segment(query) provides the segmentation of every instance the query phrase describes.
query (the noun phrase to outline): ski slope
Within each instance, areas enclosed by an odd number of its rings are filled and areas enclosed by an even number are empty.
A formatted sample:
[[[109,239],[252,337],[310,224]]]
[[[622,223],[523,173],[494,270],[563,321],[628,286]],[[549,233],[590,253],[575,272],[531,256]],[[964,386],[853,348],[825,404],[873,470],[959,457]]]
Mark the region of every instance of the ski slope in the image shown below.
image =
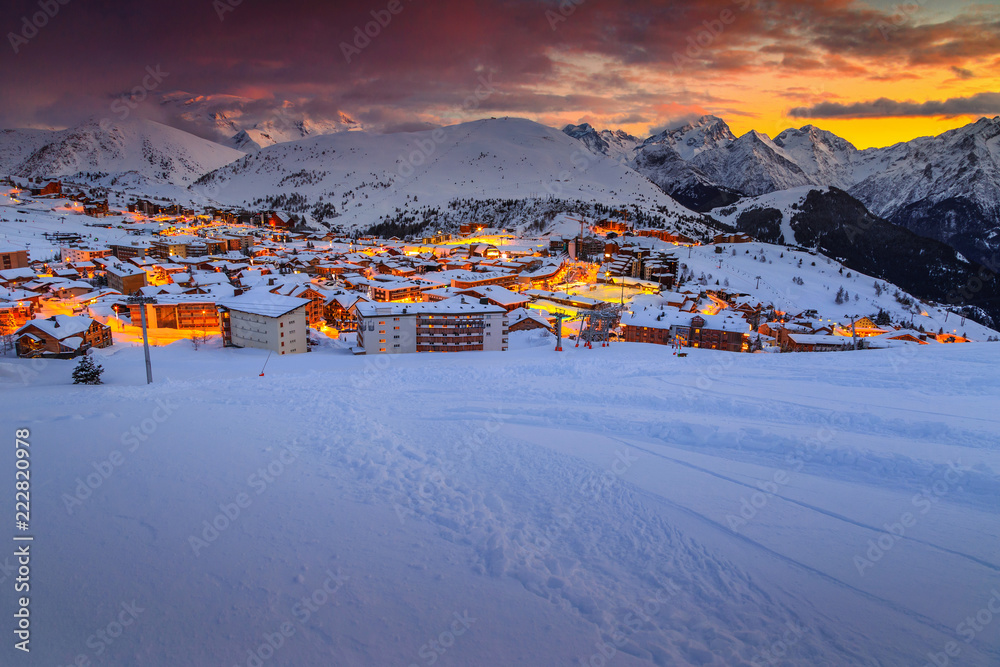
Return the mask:
[[[153,350],[154,385],[145,385],[141,348],[120,345],[95,354],[107,370],[103,387],[70,386],[71,362],[0,361],[3,423],[31,430],[35,545],[32,576],[33,651],[15,664],[68,665],[81,656],[98,665],[202,665],[918,665],[957,649],[951,664],[990,665],[1000,660],[998,620],[974,630],[964,620],[987,608],[1000,583],[999,344],[973,344],[822,354],[742,355],[696,350],[678,359],[666,347],[620,343],[606,349],[551,351],[551,340],[532,332],[513,334],[511,352],[363,358],[330,343],[308,355],[273,358],[260,378],[265,352],[192,347],[185,341]],[[9,640],[0,662],[15,665]],[[13,596],[4,595],[2,612],[9,620]]]
[[[616,207],[635,206],[664,215],[673,222],[680,218],[703,222],[703,217],[681,206],[642,175],[606,156],[594,153],[560,131],[520,118],[502,118],[475,121],[422,132],[387,134],[340,132],[267,147],[203,176],[192,188],[212,189],[215,199],[231,206],[249,206],[259,199],[294,194],[310,205],[322,203],[334,205],[340,215],[336,222],[346,227],[368,225],[403,210],[417,210],[423,206],[446,206],[455,199],[567,199]]]

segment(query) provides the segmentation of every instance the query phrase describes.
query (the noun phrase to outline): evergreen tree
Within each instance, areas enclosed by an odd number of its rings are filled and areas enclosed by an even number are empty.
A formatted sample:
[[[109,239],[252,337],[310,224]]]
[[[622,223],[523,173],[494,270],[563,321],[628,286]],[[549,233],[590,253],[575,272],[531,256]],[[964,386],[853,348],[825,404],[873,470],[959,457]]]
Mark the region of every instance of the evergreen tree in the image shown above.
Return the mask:
[[[841,286],[838,290],[835,299],[835,303],[839,305],[844,303],[845,295],[845,289]]]
[[[85,355],[81,358],[72,375],[75,384],[80,384],[97,385],[102,384],[101,376],[104,370],[100,364],[95,364],[90,357]]]

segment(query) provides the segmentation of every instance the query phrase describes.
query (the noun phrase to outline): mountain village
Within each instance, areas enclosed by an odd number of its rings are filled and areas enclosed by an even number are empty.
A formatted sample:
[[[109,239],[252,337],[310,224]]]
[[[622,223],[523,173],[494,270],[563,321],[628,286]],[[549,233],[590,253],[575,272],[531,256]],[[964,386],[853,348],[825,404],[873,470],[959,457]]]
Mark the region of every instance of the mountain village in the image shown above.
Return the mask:
[[[135,199],[116,211],[99,190],[45,178],[8,178],[0,192],[0,216],[7,241],[0,240],[0,327],[5,349],[23,357],[73,358],[95,348],[148,341],[157,346],[188,338],[197,348],[216,337],[225,346],[262,348],[278,355],[309,352],[324,339],[355,354],[506,350],[515,331],[547,336],[555,350],[565,344],[594,348],[623,342],[671,345],[680,357],[690,347],[740,352],[813,352],[992,340],[991,330],[929,304],[924,304],[875,279],[828,295],[828,308],[794,295],[803,277],[784,278],[773,266],[775,259],[806,275],[818,262],[831,281],[845,275],[844,268],[812,251],[762,244],[741,233],[719,234],[704,243],[668,229],[637,227],[624,213],[600,220],[561,215],[553,232],[530,236],[468,220],[454,232],[402,239],[309,229],[291,212],[189,208],[177,203]],[[845,272],[852,285],[862,278]]]

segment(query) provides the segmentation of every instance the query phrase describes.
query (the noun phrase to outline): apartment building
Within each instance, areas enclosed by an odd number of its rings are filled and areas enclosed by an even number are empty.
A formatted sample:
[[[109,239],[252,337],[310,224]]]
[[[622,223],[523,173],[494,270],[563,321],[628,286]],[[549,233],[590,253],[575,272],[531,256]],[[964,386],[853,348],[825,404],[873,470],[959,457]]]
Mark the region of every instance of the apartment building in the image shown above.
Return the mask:
[[[220,323],[224,344],[228,346],[247,347],[270,350],[279,354],[307,353],[307,309],[310,299],[286,296],[258,289],[246,293],[240,296],[220,301],[219,308]]]
[[[626,313],[620,321],[625,342],[639,342],[666,345],[677,343],[683,346],[739,352],[748,350],[749,325],[743,318],[733,314],[719,314],[715,315],[693,314],[667,307],[660,309],[648,308],[641,311]]]
[[[30,263],[27,250],[22,249],[6,247],[8,248],[0,248],[0,270],[15,269],[28,267]]]
[[[108,287],[125,295],[131,295],[147,285],[147,277],[145,271],[130,263],[112,261],[105,264],[104,269]]]
[[[507,312],[503,307],[468,297],[456,297],[437,302],[408,304],[367,302],[354,305],[357,323],[357,345],[367,354],[385,354],[419,352],[498,351],[506,351],[508,347],[508,325]]]
[[[87,262],[95,259],[109,256],[113,253],[110,248],[93,248],[74,246],[64,246],[60,248],[62,261],[68,263]]]

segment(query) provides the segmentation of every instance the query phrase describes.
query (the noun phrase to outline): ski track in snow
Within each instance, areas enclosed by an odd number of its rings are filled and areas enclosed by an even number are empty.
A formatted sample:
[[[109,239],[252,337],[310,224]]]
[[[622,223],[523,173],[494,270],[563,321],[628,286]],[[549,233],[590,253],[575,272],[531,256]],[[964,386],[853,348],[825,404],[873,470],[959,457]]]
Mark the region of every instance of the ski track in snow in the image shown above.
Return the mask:
[[[408,566],[419,577],[441,576],[435,553],[454,549],[464,561],[451,564],[498,586],[512,584],[593,633],[592,643],[565,648],[558,664],[585,665],[602,641],[617,646],[609,665],[752,665],[793,627],[805,629],[779,665],[913,665],[955,638],[956,609],[974,613],[981,605],[969,592],[999,585],[997,557],[997,420],[975,406],[996,406],[998,381],[989,375],[941,377],[947,362],[907,362],[906,373],[895,373],[893,351],[773,357],[694,354],[683,365],[665,349],[619,345],[607,351],[571,352],[555,360],[545,350],[398,360],[377,368],[365,360],[323,357],[298,372],[258,378],[186,376],[148,387],[108,384],[93,398],[66,387],[29,386],[23,393],[46,401],[46,416],[26,402],[21,408],[58,429],[87,430],[111,439],[159,397],[229,420],[232,431],[250,436],[239,415],[272,420],[285,438],[265,450],[266,459],[288,444],[301,450],[298,482],[269,491],[259,510],[280,517],[289,500],[298,508],[321,480],[342,499],[389,513],[397,523],[378,527],[380,534],[428,528],[439,544]],[[260,609],[253,618],[262,633],[286,615],[284,585],[267,571],[294,570],[299,548],[337,549],[335,536],[303,531],[290,544],[248,519],[224,535],[256,553],[264,569],[237,573],[202,563],[200,594],[239,599]],[[963,460],[963,485],[894,546],[866,577],[859,577],[850,560],[908,506],[910,497],[939,476],[953,457]],[[100,541],[131,540],[155,563],[157,552],[187,538],[161,516],[143,516],[118,486],[88,502],[119,534]],[[347,638],[320,624],[309,624],[310,638],[327,653],[355,656],[344,664],[375,664],[387,654],[360,630]],[[725,520],[777,470],[787,470],[791,481],[772,494],[749,525],[734,531]],[[950,592],[940,604],[900,586],[898,577],[938,569]],[[240,487],[238,471],[217,482],[180,471],[177,479],[207,497],[227,502]],[[963,645],[962,665],[1000,661],[1000,643],[985,631],[973,646]],[[371,618],[358,576],[341,601],[365,625],[407,621]],[[784,459],[824,427],[834,433],[800,469],[791,470]],[[36,488],[73,536],[82,528],[62,511],[58,485],[41,481]],[[172,465],[155,433],[144,471]],[[239,661],[240,640],[219,636],[215,655]],[[159,497],[170,490],[144,486],[125,465],[127,477],[107,484],[139,484],[140,496]],[[951,517],[993,517],[993,525],[948,525]],[[106,366],[138,360],[137,350],[108,354]],[[970,345],[967,357],[957,357],[964,373],[988,366],[975,360]],[[183,525],[194,527],[208,509],[200,508]],[[390,661],[406,665],[417,660],[405,651]],[[458,646],[441,664],[462,664]],[[999,359],[994,346],[977,345],[975,351]],[[139,562],[131,566],[151,577],[156,566]],[[659,593],[657,613],[640,612]],[[931,459],[920,452],[943,447],[949,450]],[[78,465],[62,475],[69,481],[82,472]],[[426,639],[415,631],[412,651]],[[854,493],[869,501],[844,503]]]

